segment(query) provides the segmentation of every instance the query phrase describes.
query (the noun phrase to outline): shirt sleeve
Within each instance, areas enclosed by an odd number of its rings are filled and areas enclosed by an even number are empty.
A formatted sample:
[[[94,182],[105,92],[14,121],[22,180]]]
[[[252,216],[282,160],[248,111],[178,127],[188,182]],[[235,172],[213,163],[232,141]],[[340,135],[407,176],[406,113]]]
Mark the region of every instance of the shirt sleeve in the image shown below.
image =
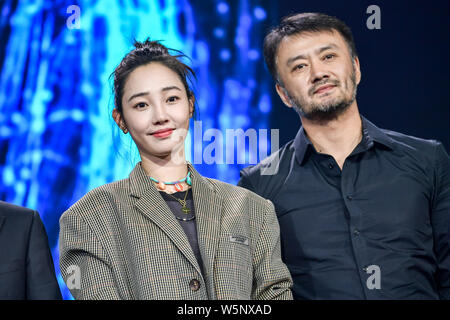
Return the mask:
[[[29,240],[28,244],[26,270],[27,274],[26,283],[27,299],[32,300],[59,300],[62,298],[55,274],[54,266],[48,242],[48,237],[41,219],[36,211],[34,211],[31,224]]]
[[[239,186],[254,192],[256,193],[256,191],[247,172],[244,169],[240,171],[240,179],[237,184],[237,186]]]
[[[273,204],[267,199],[267,204],[265,207],[265,217],[259,235],[253,257],[254,278],[253,282],[252,299],[261,300],[292,300],[292,294],[291,289],[293,282],[287,266],[283,262],[281,258],[280,235],[279,225],[275,213]]]
[[[74,212],[67,212],[61,217],[60,224],[60,267],[63,278],[68,288],[75,299],[86,300],[117,300],[121,299],[114,279],[110,262],[104,250],[96,236],[82,218]]]
[[[438,142],[436,150],[435,183],[435,189],[431,217],[431,221],[433,230],[434,244],[434,248],[438,263],[437,278],[436,276],[439,294],[441,299],[450,299],[450,159],[442,144]]]

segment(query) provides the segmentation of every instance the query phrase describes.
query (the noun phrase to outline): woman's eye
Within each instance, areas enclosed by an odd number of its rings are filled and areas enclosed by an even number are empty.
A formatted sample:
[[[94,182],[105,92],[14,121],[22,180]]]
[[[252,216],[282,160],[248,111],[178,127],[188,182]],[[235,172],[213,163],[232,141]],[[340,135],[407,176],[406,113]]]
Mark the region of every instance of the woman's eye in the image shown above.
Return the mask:
[[[168,101],[166,102],[173,103],[179,100],[179,97],[176,96],[172,96],[168,98],[167,100]]]
[[[135,108],[140,109],[144,108],[148,105],[146,103],[142,102],[141,102],[137,104],[136,103]]]

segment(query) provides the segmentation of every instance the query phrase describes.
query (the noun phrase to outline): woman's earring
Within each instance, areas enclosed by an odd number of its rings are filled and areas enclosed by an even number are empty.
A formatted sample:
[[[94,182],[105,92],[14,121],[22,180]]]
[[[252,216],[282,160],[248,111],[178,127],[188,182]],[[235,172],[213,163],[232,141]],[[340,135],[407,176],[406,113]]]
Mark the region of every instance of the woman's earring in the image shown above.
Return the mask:
[[[128,133],[128,129],[125,127],[122,129],[124,134],[127,134]]]

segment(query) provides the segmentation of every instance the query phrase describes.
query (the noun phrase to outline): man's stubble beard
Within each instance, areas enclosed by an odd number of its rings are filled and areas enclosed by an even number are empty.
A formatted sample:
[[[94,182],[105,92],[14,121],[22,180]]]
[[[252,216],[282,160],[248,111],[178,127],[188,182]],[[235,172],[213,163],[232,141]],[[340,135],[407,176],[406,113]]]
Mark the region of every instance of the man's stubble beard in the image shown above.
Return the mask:
[[[350,79],[353,86],[353,91],[351,97],[347,100],[345,96],[341,99],[337,99],[321,104],[311,104],[309,110],[305,110],[301,105],[305,105],[296,98],[292,96],[287,92],[288,96],[293,107],[300,116],[317,123],[325,123],[336,119],[348,109],[356,99],[357,88],[356,81],[356,72],[354,64],[352,70]],[[308,93],[310,95],[320,86],[327,83],[333,84],[337,86],[340,85],[340,81],[336,80],[319,81]]]

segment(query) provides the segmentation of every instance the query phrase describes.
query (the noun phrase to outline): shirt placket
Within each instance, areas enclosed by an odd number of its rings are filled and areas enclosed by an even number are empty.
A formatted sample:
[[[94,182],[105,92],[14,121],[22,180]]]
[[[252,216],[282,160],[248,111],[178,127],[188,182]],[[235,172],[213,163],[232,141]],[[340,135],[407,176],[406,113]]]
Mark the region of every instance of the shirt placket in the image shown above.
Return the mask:
[[[369,275],[367,274],[368,258],[366,254],[368,250],[363,231],[363,221],[361,208],[357,205],[358,199],[357,189],[355,191],[356,181],[356,176],[358,171],[356,167],[358,163],[353,157],[349,157],[345,162],[342,170],[341,189],[342,198],[345,204],[347,218],[348,220],[349,234],[351,241],[355,264],[358,272],[362,288],[367,299],[372,295],[366,283]]]

